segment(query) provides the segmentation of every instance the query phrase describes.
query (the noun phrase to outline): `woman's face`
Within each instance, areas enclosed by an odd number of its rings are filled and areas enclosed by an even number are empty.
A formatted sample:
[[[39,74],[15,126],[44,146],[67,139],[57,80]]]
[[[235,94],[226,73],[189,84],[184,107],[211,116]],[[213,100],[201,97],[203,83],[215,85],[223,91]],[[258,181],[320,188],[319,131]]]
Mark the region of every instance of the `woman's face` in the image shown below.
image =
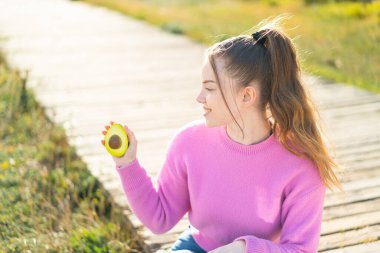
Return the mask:
[[[219,85],[216,82],[216,78],[213,71],[211,64],[209,62],[208,57],[206,57],[202,66],[201,79],[201,89],[199,94],[195,100],[203,105],[204,113],[205,120],[207,127],[213,127],[227,124],[232,121],[232,118],[229,111],[224,102]],[[225,75],[225,71],[223,69],[222,61],[218,61],[216,58],[215,62],[219,76],[222,88],[228,104],[232,112],[236,115],[234,111],[235,106],[231,106],[233,99],[232,94],[232,87],[225,87],[232,85],[232,80]]]

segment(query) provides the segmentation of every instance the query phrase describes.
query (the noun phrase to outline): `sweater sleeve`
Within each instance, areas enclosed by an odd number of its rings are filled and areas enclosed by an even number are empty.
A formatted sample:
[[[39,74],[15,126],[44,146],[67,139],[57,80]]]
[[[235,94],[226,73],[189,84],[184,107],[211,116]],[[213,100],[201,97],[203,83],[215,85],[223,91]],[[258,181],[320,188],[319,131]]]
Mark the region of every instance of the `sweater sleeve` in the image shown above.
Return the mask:
[[[244,240],[246,244],[245,253],[313,253],[317,252],[318,248],[323,213],[324,199],[326,189],[325,185],[319,185],[300,196],[291,196],[283,203],[281,217],[282,231],[281,229],[280,243],[275,243],[268,240],[262,239],[252,235],[242,236],[234,240]]]
[[[121,179],[123,189],[129,203],[131,209],[143,224],[155,234],[161,234],[166,232],[176,225],[189,209],[190,205],[187,181],[186,171],[182,157],[181,150],[179,143],[179,138],[173,138],[169,145],[165,159],[157,178],[157,187],[154,187],[151,177],[147,173],[145,169],[141,166],[138,159],[134,160],[131,164],[120,168],[116,167]]]

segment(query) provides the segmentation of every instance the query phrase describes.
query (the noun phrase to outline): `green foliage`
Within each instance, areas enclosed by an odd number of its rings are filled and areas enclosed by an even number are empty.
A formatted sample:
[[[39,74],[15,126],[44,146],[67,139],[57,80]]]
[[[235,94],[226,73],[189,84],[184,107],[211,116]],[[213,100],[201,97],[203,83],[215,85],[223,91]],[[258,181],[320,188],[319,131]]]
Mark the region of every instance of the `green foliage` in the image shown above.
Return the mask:
[[[70,238],[70,242],[71,246],[75,252],[91,253],[95,252],[100,253],[104,253],[109,252],[109,249],[107,245],[107,240],[105,232],[101,229],[95,228],[91,228],[93,229],[89,230],[85,228],[81,228],[80,230],[74,232]]]
[[[266,3],[270,6],[271,6],[275,7],[279,5],[280,5],[281,1],[279,0],[264,0],[262,1]]]
[[[178,23],[174,23],[170,22],[168,23],[166,23],[161,26],[163,29],[171,33],[178,34],[182,34],[183,32],[182,26]]]
[[[63,128],[52,123],[46,115],[43,109],[34,98],[33,92],[26,87],[27,81],[27,74],[10,70],[4,62],[0,62],[0,140],[0,252],[139,252],[138,240],[133,236],[131,225],[126,221],[121,209],[114,205],[112,199],[102,187],[98,180],[91,175],[85,165],[77,155],[74,148],[69,145]]]
[[[370,3],[374,0],[304,0],[306,4],[320,4],[331,3],[348,2],[361,2],[365,4]]]

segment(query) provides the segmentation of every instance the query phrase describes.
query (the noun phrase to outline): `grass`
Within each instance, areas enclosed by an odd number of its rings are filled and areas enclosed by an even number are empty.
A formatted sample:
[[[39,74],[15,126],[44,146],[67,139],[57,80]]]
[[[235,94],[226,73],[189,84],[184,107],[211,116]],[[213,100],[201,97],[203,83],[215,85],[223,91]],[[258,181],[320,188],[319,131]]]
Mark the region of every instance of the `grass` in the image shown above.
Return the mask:
[[[141,252],[137,239],[133,235],[131,227],[122,214],[122,210],[112,202],[111,198],[96,179],[90,174],[85,165],[76,154],[74,148],[69,145],[63,128],[53,124],[45,114],[44,109],[37,103],[31,90],[26,87],[27,76],[9,68],[0,56],[0,134],[1,138],[0,147],[0,252]]]
[[[331,1],[325,4],[306,4],[301,0],[255,0],[184,0],[180,1],[170,0],[84,0],[85,2],[106,7],[147,22],[175,34],[183,34],[207,46],[226,38],[247,32],[253,32],[255,27],[261,20],[285,13],[293,16],[284,23],[285,32],[292,38],[298,49],[302,69],[310,74],[321,76],[334,81],[346,83],[375,92],[380,93],[380,1],[374,1],[368,5],[360,2],[343,2],[335,3]]]

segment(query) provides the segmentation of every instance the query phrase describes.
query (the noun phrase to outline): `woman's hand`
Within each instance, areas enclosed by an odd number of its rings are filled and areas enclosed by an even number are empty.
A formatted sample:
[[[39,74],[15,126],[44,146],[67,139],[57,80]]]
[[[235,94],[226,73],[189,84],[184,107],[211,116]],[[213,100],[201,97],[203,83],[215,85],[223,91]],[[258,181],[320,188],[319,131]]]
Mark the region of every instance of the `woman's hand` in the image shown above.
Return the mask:
[[[126,152],[123,157],[118,157],[112,156],[113,159],[115,163],[118,168],[129,164],[133,162],[136,158],[137,148],[137,140],[135,137],[134,133],[125,125],[124,124],[124,128],[127,134],[128,138],[128,147]],[[105,127],[106,130],[101,132],[105,136],[110,126],[107,125]],[[103,146],[105,145],[105,141],[104,138],[101,142]],[[110,125],[115,124],[111,120]]]
[[[209,253],[245,253],[245,241],[243,240],[238,240],[231,243],[220,247],[208,252]]]

